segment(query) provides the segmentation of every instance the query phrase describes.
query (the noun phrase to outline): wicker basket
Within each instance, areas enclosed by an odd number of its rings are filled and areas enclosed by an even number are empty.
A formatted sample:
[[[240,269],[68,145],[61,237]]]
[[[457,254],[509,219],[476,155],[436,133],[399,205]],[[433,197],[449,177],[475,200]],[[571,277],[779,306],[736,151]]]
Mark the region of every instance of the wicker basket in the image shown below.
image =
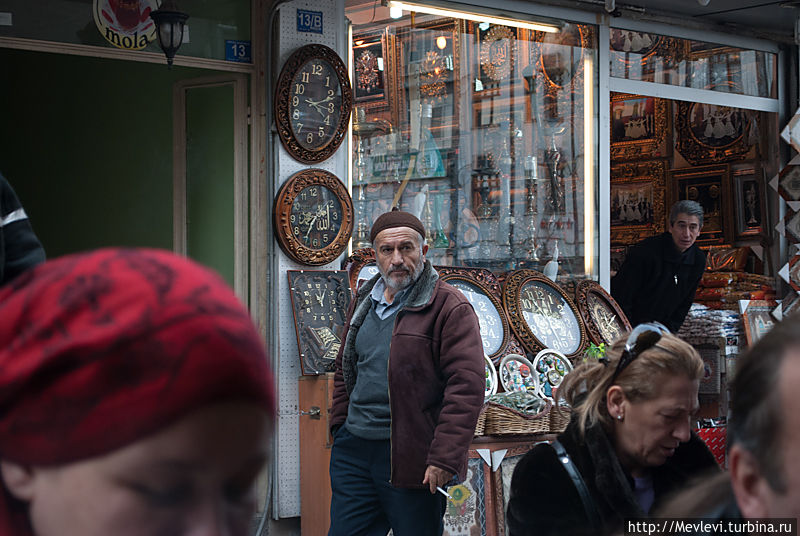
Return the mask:
[[[561,406],[557,408],[553,407],[549,413],[549,431],[552,433],[560,433],[565,430],[571,417],[572,410],[569,407]]]
[[[484,404],[481,409],[477,421],[474,436],[480,436],[484,435],[485,431],[486,415],[486,411],[488,404]]]
[[[500,435],[544,433],[548,431],[550,424],[548,415],[552,405],[548,402],[543,410],[535,415],[528,415],[502,405],[490,402],[485,409],[486,419],[484,431],[486,435]]]

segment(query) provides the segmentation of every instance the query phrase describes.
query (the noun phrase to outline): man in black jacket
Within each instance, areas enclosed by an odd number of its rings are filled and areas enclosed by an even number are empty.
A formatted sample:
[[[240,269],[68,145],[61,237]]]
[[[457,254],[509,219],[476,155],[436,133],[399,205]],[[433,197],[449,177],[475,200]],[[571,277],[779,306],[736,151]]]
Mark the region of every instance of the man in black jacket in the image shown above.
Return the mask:
[[[35,234],[20,201],[8,181],[0,173],[0,285],[3,285],[27,269],[39,264],[45,261],[45,252],[39,240]]]
[[[694,298],[695,292],[705,268],[707,255],[694,244],[703,226],[703,208],[695,201],[683,200],[674,204],[670,212],[669,231],[661,235],[648,238],[631,247],[623,264],[611,283],[612,295],[622,308],[632,325],[650,321],[660,322],[676,333],[682,324]]]

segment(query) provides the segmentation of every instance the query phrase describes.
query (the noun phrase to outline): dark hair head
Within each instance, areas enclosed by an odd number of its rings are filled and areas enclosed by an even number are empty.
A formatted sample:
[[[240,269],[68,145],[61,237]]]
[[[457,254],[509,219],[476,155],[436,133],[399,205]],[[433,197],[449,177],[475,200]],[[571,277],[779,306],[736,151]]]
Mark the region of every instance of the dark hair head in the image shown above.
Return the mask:
[[[673,226],[679,214],[686,214],[690,216],[697,216],[701,228],[703,225],[704,214],[702,206],[698,202],[690,200],[682,200],[675,203],[670,210],[669,221],[670,226]]]
[[[783,463],[780,446],[782,441],[779,379],[784,358],[793,349],[800,349],[800,317],[786,319],[776,325],[738,359],[735,373],[731,386],[731,405],[728,426],[728,446],[739,445],[753,455],[769,485],[778,492],[785,492],[786,484],[782,474]]]

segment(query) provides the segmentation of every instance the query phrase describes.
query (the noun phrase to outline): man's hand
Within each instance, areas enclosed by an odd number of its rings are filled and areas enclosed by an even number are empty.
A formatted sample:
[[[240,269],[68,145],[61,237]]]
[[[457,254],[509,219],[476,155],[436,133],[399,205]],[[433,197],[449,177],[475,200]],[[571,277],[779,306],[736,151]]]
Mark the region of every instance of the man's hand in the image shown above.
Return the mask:
[[[453,474],[430,464],[426,469],[423,484],[428,484],[431,494],[435,494],[437,486],[442,487],[448,483],[453,478]]]

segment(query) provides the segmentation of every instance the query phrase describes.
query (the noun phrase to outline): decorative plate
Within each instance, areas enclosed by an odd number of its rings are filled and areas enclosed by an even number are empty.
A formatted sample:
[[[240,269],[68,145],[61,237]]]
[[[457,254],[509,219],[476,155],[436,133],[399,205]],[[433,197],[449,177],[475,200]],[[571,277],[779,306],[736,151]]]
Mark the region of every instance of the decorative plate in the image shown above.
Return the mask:
[[[562,288],[541,273],[530,269],[511,271],[505,281],[503,292],[503,302],[513,330],[527,350],[533,354],[545,348],[550,348],[562,352],[568,357],[580,356],[587,344],[586,329],[578,309]]]
[[[499,371],[500,383],[506,392],[511,392],[529,390],[537,392],[538,388],[538,380],[531,363],[528,359],[518,354],[507,354],[500,363]]]
[[[498,376],[497,371],[491,359],[484,353],[485,361],[485,398],[498,392]]]
[[[589,338],[593,343],[598,344],[604,343],[608,345],[631,329],[630,323],[619,305],[605,290],[600,284],[592,280],[585,280],[578,283],[576,291],[576,304],[583,317]]]
[[[537,380],[537,387],[536,394],[551,401],[554,399],[553,394],[554,389],[558,388],[567,374],[572,371],[572,366],[568,359],[561,353],[555,350],[549,349],[544,349],[538,353],[533,362],[533,367]]]

